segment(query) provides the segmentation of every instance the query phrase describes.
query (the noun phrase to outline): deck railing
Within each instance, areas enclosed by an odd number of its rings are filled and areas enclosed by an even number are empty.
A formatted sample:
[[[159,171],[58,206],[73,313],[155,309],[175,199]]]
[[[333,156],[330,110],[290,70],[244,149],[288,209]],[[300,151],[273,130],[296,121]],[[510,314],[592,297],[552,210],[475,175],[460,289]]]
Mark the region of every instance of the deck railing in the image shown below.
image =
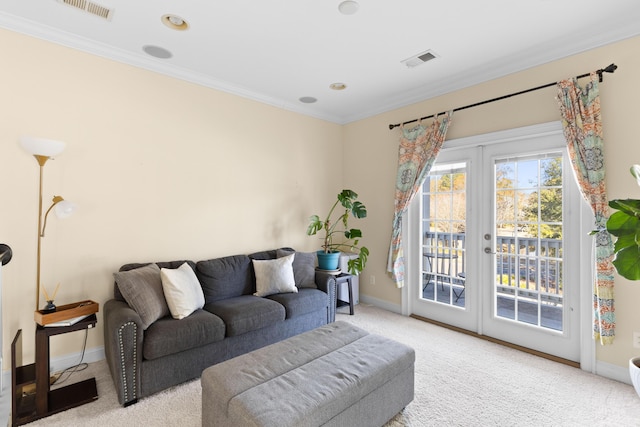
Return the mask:
[[[511,236],[496,236],[496,273],[495,278],[499,293],[537,300],[554,304],[561,304],[563,295],[562,270],[562,240],[509,235]],[[466,233],[446,233],[426,232],[423,248],[423,253],[428,261],[424,268],[434,277],[442,277],[450,283],[466,280]]]

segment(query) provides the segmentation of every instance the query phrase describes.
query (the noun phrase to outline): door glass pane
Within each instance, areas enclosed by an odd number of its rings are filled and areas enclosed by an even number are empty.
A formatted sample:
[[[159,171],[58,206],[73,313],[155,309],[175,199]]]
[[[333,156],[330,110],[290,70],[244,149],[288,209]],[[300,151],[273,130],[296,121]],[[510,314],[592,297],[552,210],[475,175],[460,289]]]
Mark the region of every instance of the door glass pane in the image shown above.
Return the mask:
[[[459,307],[465,307],[466,261],[466,253],[465,242],[467,202],[466,193],[467,163],[456,163],[454,164],[438,164],[433,167],[422,188],[422,281],[421,298],[438,303]]]
[[[495,207],[496,265],[494,297],[495,316],[544,328],[563,331],[562,248],[563,244],[562,207],[562,153],[552,153],[543,155],[504,159],[495,162]]]

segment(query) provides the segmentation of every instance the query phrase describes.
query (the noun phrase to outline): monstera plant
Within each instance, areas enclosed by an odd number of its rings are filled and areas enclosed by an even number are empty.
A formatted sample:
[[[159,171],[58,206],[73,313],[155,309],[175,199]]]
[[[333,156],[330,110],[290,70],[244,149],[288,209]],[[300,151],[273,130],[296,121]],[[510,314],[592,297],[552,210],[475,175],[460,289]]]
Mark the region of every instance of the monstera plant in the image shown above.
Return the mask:
[[[624,277],[631,280],[640,280],[640,199],[614,199],[609,202],[609,206],[616,210],[610,217],[606,224],[607,231],[617,238],[614,247],[615,258],[613,264],[619,274]],[[630,168],[631,173],[636,179],[640,187],[640,165],[636,164]]]
[[[337,195],[337,199],[326,216],[322,218],[317,215],[312,215],[307,230],[307,235],[311,236],[323,231],[321,250],[317,252],[320,269],[331,270],[336,269],[339,261],[340,252],[346,250],[359,253],[357,257],[348,261],[348,272],[357,276],[364,268],[370,251],[365,246],[358,246],[362,233],[360,229],[350,228],[348,222],[350,217],[359,218],[365,218],[367,214],[366,207],[358,200],[358,194],[351,190],[345,189]],[[324,259],[333,256],[332,264],[325,264],[328,260]],[[331,217],[339,206],[336,218]]]

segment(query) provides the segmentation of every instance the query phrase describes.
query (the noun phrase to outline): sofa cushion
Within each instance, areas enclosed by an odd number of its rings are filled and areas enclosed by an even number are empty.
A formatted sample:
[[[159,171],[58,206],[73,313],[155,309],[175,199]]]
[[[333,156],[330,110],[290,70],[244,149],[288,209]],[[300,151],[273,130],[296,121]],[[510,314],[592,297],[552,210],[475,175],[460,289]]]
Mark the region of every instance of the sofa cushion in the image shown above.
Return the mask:
[[[284,321],[285,317],[285,308],[280,304],[275,301],[250,295],[245,295],[238,297],[225,299],[206,304],[204,309],[214,314],[222,319],[226,326],[226,336],[229,337],[260,329],[280,321]]]
[[[252,267],[250,258],[246,255],[235,255],[226,257],[196,262],[196,274],[202,286],[206,303],[210,303],[216,301],[244,295],[249,295],[255,292]]]
[[[293,261],[293,271],[295,280],[295,284],[298,289],[303,288],[317,288],[315,280],[316,253],[297,252],[287,249],[278,249],[276,252],[278,258],[286,256],[292,253],[295,253],[295,257]]]
[[[179,320],[188,316],[196,310],[202,308],[205,302],[202,288],[192,268],[186,262],[176,269],[162,268],[160,271],[165,298],[169,307],[172,317]]]
[[[329,300],[328,294],[316,289],[301,288],[297,293],[282,293],[268,296],[267,298],[275,301],[284,306],[287,319],[295,317],[316,311],[320,308],[328,308]]]
[[[276,251],[275,249],[271,250],[268,250],[256,252],[248,255],[252,260],[268,260],[277,258]]]
[[[132,309],[136,311],[140,317],[143,329],[147,329],[156,320],[169,314],[169,309],[163,291],[160,268],[155,264],[150,264],[145,266],[130,270],[114,273],[114,277],[118,288],[126,301]]]
[[[282,258],[267,260],[252,260],[256,281],[256,291],[253,295],[262,297],[278,293],[297,292],[292,265],[295,254],[291,254]]]
[[[204,310],[198,310],[180,321],[167,316],[155,322],[145,331],[143,349],[143,359],[154,359],[211,343],[223,340],[225,336],[225,324],[220,318],[211,313]]]
[[[195,269],[195,264],[193,261],[185,260],[175,260],[177,261],[159,262],[154,263],[160,268],[177,268],[186,262],[193,268]],[[146,262],[144,263],[130,263],[122,265],[119,269],[120,272],[128,271],[146,266],[153,263],[151,262]],[[114,287],[114,299],[121,301],[126,301],[123,297],[120,291],[117,281]]]
[[[263,260],[274,259],[278,258],[277,251],[286,251],[290,253],[295,252],[295,249],[288,247],[282,247],[284,248],[268,250],[256,252],[248,255],[251,259],[259,260]]]

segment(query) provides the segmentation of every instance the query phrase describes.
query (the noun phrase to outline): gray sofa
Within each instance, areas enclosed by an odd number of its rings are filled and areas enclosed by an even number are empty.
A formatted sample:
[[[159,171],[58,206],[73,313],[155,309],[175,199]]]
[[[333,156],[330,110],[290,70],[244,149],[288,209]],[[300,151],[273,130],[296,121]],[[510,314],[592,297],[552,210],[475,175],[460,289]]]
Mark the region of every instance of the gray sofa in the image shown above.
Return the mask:
[[[105,352],[120,404],[127,406],[142,398],[177,384],[199,377],[204,369],[215,364],[335,321],[336,286],[334,276],[315,271],[315,261],[311,253],[295,253],[292,266],[296,287],[293,291],[256,296],[256,269],[253,262],[279,260],[294,252],[290,247],[244,255],[237,255],[201,261],[180,261],[126,264],[115,275],[114,298],[106,302],[103,307]],[[203,307],[181,319],[174,318],[164,305],[161,271],[179,271],[178,267],[185,268],[185,262],[191,269],[186,273],[195,273],[194,282],[201,286],[204,302]]]

